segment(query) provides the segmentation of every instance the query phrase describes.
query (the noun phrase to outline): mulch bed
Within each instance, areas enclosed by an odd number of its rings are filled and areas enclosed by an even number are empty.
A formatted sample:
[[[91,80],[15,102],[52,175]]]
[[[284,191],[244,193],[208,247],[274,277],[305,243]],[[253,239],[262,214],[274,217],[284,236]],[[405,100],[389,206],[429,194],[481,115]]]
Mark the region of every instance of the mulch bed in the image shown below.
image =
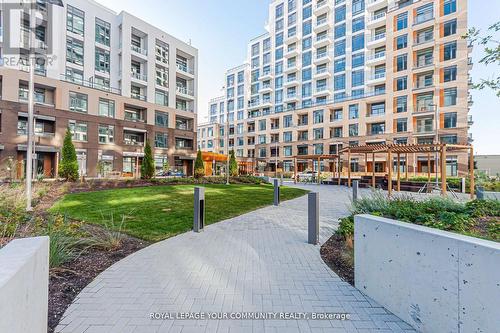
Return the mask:
[[[77,258],[59,268],[51,270],[49,284],[48,324],[49,328],[47,332],[52,333],[66,310],[81,290],[82,290],[98,275],[116,262],[137,251],[147,246],[149,244],[128,236],[123,241],[119,249],[111,251],[106,251],[95,249],[83,253]]]
[[[321,247],[320,253],[323,260],[340,278],[354,286],[354,253],[353,249],[348,247],[342,236],[334,235]]]

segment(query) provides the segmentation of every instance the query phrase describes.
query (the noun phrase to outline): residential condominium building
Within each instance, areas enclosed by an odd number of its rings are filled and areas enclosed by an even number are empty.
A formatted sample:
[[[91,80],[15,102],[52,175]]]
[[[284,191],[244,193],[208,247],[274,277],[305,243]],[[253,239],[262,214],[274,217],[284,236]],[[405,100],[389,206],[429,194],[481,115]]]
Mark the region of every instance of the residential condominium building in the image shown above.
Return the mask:
[[[472,119],[467,115],[472,102],[468,93],[468,73],[472,65],[468,43],[463,37],[467,31],[467,0],[417,0],[275,0],[270,3],[268,32],[249,42],[244,95],[248,102],[235,107],[233,114],[243,113],[244,119],[232,116],[231,127],[243,129],[229,134],[229,148],[235,150],[240,157],[254,158],[258,172],[274,172],[277,162],[278,168],[286,172],[294,170],[294,156],[309,155],[335,154],[347,146],[382,143],[423,144],[436,142],[466,144],[471,140],[468,129]],[[411,172],[425,173],[436,164],[432,155],[430,165],[427,156],[412,155],[403,163]],[[448,173],[454,175],[467,170],[467,155],[453,154],[447,157]],[[387,166],[381,155],[380,160],[368,161],[367,170],[384,171]],[[353,171],[364,170],[364,160],[359,161],[355,158],[349,163],[344,163],[344,172],[349,164]],[[225,100],[217,99],[218,109],[230,103],[233,95],[227,91]],[[298,160],[299,172],[311,167],[307,161]],[[215,117],[209,119],[222,128],[226,125]],[[200,136],[199,144],[202,149],[207,140]],[[212,142],[222,142],[224,138],[214,138]],[[201,124],[201,130],[214,124]],[[332,164],[321,166],[328,171]],[[210,116],[215,103],[210,103]]]
[[[190,175],[192,171],[196,138],[197,72],[197,49],[142,20],[126,12],[117,13],[91,0],[67,0],[62,7],[49,5],[46,1],[36,1],[36,46],[37,60],[35,70],[35,169],[37,176],[54,177],[57,173],[63,138],[68,127],[71,131],[78,158],[80,175],[92,177],[112,175],[134,177],[139,177],[146,140],[151,143],[157,168],[161,170],[167,162],[172,168]],[[27,110],[29,70],[28,45],[30,13],[27,2],[17,2],[17,7],[3,2],[1,10],[3,35],[0,44],[3,65],[0,69],[1,96],[0,105],[0,167],[3,177],[24,177],[27,142]]]

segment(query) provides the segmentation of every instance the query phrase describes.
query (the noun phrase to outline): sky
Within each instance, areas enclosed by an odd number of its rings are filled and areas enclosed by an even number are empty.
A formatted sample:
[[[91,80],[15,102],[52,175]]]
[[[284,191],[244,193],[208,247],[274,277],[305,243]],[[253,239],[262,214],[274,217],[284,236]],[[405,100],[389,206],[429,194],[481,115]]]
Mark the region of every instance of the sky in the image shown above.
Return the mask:
[[[247,44],[249,40],[265,32],[264,27],[267,21],[269,0],[105,0],[96,0],[100,3],[118,12],[125,10],[156,26],[183,41],[189,42],[199,50],[198,79],[198,107],[199,119],[203,120],[208,111],[208,100],[223,94],[224,74],[227,69],[243,64],[247,53]],[[472,95],[475,102],[471,110],[474,121],[471,131],[474,139],[475,154],[500,154],[500,99],[490,90],[473,91]],[[500,0],[469,0],[469,25],[484,30],[490,25],[500,20]],[[481,78],[491,77],[493,73],[500,74],[500,66],[492,65],[486,67],[478,63],[483,50],[476,46],[473,52],[474,67],[471,74],[475,83]]]

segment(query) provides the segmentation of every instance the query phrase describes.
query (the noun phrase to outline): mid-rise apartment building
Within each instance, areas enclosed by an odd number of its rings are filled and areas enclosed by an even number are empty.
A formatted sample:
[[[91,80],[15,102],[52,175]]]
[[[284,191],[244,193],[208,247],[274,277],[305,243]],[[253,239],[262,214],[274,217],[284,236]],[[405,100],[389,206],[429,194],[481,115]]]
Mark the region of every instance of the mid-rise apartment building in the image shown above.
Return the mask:
[[[472,119],[467,115],[471,102],[468,92],[468,73],[472,64],[469,55],[468,41],[463,38],[467,31],[467,0],[273,0],[270,5],[267,32],[251,41],[248,46],[248,55],[246,91],[240,95],[248,100],[246,104],[235,106],[230,127],[243,129],[229,134],[229,148],[235,150],[238,156],[255,158],[258,171],[274,171],[277,159],[279,169],[290,172],[294,166],[294,157],[304,155],[336,154],[347,146],[382,143],[417,144],[435,143],[438,136],[440,143],[467,144],[471,139],[467,131]],[[467,170],[467,155],[457,154],[447,157],[448,170],[451,175]],[[402,162],[413,172],[427,172],[427,158],[417,154]],[[223,133],[225,124],[214,117],[211,124],[200,124],[201,131],[217,122],[222,129],[211,133]],[[382,159],[366,166],[382,171],[387,167]],[[359,160],[353,159],[350,164],[353,171],[364,168]],[[218,109],[229,103],[227,92],[224,100],[217,99]],[[209,140],[200,135],[198,144],[203,150]],[[307,161],[298,161],[299,172],[307,168]],[[209,138],[214,142],[222,142],[224,138]],[[219,143],[214,149],[224,152]],[[233,116],[243,112],[244,119]],[[435,163],[432,159],[430,166],[433,170]]]
[[[126,12],[117,13],[91,0],[63,0],[64,7],[53,6],[42,0],[35,3],[37,20],[35,48],[37,59],[35,71],[35,150],[37,174],[52,178],[57,172],[60,151],[66,129],[70,127],[78,157],[80,175],[89,177],[104,176],[111,173],[122,176],[139,176],[145,142],[150,141],[158,170],[168,161],[172,168],[191,175],[196,141],[197,69],[197,49],[142,20]],[[25,1],[9,3],[5,0],[1,6],[1,26],[0,52],[3,62],[0,68],[1,97],[0,104],[0,166],[3,176],[23,177],[27,145],[27,109],[29,70],[29,25],[30,19],[29,2]],[[6,173],[6,164],[11,174]]]

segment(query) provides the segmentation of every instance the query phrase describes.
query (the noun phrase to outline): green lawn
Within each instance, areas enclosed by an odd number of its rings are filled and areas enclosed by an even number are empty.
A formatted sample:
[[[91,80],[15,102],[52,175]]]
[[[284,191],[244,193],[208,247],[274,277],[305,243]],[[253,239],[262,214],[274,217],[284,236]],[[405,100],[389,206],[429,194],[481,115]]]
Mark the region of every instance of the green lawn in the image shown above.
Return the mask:
[[[126,216],[121,230],[133,236],[150,241],[158,241],[191,230],[193,218],[193,206],[194,194],[193,185],[179,185],[175,186],[161,186],[126,189],[120,189],[72,194],[66,195],[51,208],[51,212],[64,214],[73,219],[118,228],[123,216]],[[206,224],[218,222],[269,205],[273,204],[273,187],[269,185],[206,185]],[[289,200],[303,195],[307,192],[300,189],[283,187],[281,193],[281,200]],[[111,224],[111,216],[115,222]]]

